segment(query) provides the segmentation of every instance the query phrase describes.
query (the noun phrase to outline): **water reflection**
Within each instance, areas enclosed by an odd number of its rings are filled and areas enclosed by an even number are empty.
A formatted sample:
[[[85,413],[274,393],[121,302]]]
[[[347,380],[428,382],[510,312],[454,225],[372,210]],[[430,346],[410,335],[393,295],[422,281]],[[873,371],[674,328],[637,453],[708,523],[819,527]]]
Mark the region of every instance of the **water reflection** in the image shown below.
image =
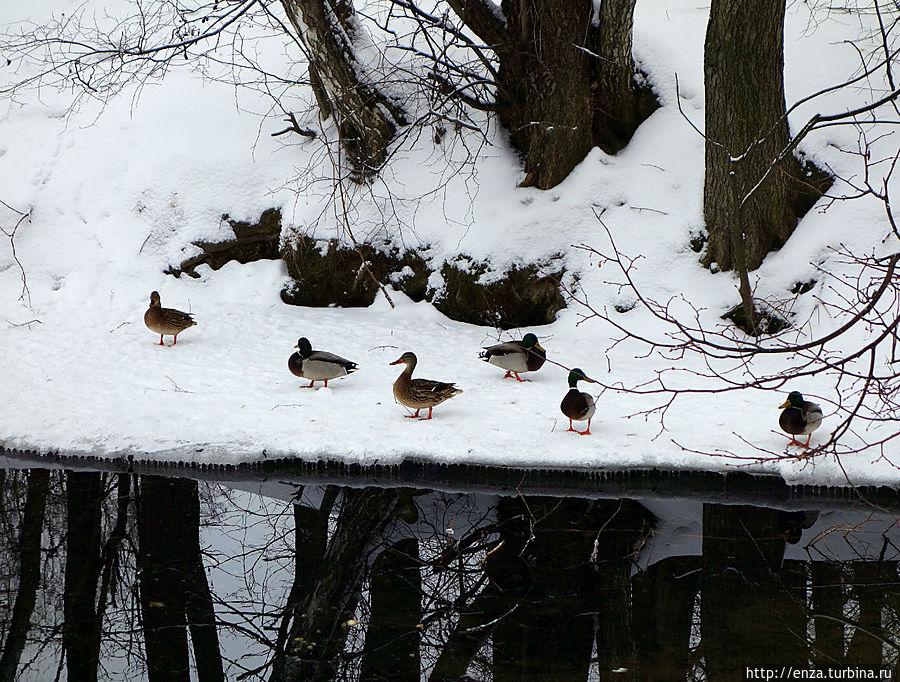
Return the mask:
[[[0,470],[0,643],[0,680],[347,680],[742,680],[745,666],[835,664],[896,665],[900,625],[900,583],[897,572],[900,532],[889,510],[809,502],[805,508],[774,508],[688,499],[596,499],[515,494],[454,493],[420,489],[277,483],[221,483],[125,473],[37,469]]]

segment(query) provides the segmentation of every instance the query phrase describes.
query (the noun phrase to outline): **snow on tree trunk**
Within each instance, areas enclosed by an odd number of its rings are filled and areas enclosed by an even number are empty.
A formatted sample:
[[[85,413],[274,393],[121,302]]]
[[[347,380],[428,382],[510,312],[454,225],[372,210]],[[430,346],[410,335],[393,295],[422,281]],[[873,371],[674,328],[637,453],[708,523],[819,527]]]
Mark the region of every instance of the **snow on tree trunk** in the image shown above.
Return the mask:
[[[509,132],[513,144],[523,154],[525,178],[520,185],[548,189],[562,182],[595,144],[612,154],[623,148],[641,122],[658,106],[648,87],[638,85],[630,48],[635,0],[604,0],[598,16],[592,0],[502,0],[500,11],[488,0],[447,0],[454,12],[496,55],[499,62],[496,106],[500,120]]]
[[[359,24],[351,0],[281,0],[286,12],[301,41],[307,49],[314,92],[324,118],[333,113],[336,117],[343,148],[360,181],[377,172],[387,157],[387,147],[395,135],[397,124],[404,124],[402,111],[387,99],[363,73],[356,56],[356,43],[363,30]]]
[[[782,246],[796,227],[797,221],[821,194],[812,185],[823,186],[824,174],[813,168],[806,171],[795,157],[789,155],[753,192],[741,209],[740,202],[758,183],[789,140],[784,93],[783,54],[785,0],[712,0],[705,47],[706,135],[704,203],[704,213],[709,239],[703,262],[706,266],[715,263],[722,269],[755,270],[767,253]]]
[[[497,103],[500,120],[509,131],[514,143],[524,154],[526,178],[521,184],[545,189],[558,185],[592,148],[591,73],[591,56],[582,49],[589,31],[592,9],[591,0],[504,0],[502,6],[506,19],[510,46],[501,53]]]
[[[594,51],[600,57],[594,60],[595,74],[592,86],[594,115],[593,122],[594,143],[608,153],[613,154],[624,148],[639,126],[659,105],[647,84],[639,84],[636,79],[637,72],[632,54],[633,17],[636,0],[603,0],[599,10]]]

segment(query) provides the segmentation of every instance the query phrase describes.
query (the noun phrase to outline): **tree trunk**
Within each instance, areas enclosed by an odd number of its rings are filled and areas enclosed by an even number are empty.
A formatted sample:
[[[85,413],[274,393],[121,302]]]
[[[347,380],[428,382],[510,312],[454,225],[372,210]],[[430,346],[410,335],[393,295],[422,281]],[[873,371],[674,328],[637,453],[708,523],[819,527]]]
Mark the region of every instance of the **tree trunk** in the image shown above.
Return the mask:
[[[27,493],[20,535],[19,583],[9,624],[9,628],[0,659],[0,682],[13,682],[16,678],[16,672],[26,641],[41,579],[41,541],[44,518],[49,487],[49,469],[33,469],[28,473]]]
[[[370,574],[370,619],[366,633],[364,652],[361,665],[361,679],[373,681],[405,680],[416,682],[420,681],[420,634],[422,590],[418,541],[414,538],[404,538],[386,549],[375,559]]]
[[[190,677],[188,644],[184,613],[184,588],[185,576],[180,568],[177,556],[181,548],[178,539],[180,526],[184,519],[174,508],[179,490],[172,486],[177,480],[154,476],[142,476],[140,482],[137,510],[138,542],[137,565],[139,573],[140,601],[148,677],[151,682],[161,681],[188,682]]]
[[[698,592],[701,566],[700,556],[671,556],[653,564],[632,578],[633,621],[639,624],[634,631],[636,654],[635,678],[652,682],[667,682],[671,680],[687,680],[692,666],[690,643],[691,628],[695,601]]]
[[[198,482],[192,481],[181,481],[184,492],[182,503],[183,512],[188,520],[183,524],[180,540],[182,546],[185,577],[185,617],[188,624],[197,672],[198,682],[224,682],[225,678],[212,595],[204,566],[202,549],[200,541],[200,506]]]
[[[294,531],[294,577],[289,595],[283,611],[275,646],[276,660],[286,648],[288,636],[294,617],[303,603],[314,590],[316,577],[323,571],[324,556],[327,546],[329,517],[338,493],[337,486],[329,486],[318,509],[307,507],[298,502],[293,505]],[[297,501],[302,499],[304,487],[300,485],[295,493]]]
[[[97,680],[101,632],[102,613],[98,613],[95,606],[102,567],[101,534],[101,510],[104,493],[104,480],[102,474],[93,472],[80,473],[71,471],[66,473],[67,534],[66,539],[66,564],[64,584],[64,605],[63,644],[66,655],[68,679],[90,681]]]
[[[310,79],[313,85],[315,95],[325,118],[331,113],[335,113],[343,149],[355,172],[354,179],[361,181],[377,172],[387,157],[387,148],[396,131],[396,125],[405,123],[401,109],[391,102],[359,72],[360,67],[355,54],[354,42],[363,30],[359,23],[351,0],[282,0],[282,4],[300,39],[307,49],[311,65]]]
[[[501,51],[497,103],[500,121],[508,129],[514,144],[524,155],[526,177],[522,185],[547,189],[559,184],[584,157],[592,146],[591,85],[591,58],[584,49],[591,26],[592,3],[588,0],[503,0],[502,7],[506,18],[509,47]]]
[[[812,607],[815,636],[812,657],[814,664],[820,666],[845,664],[844,643],[844,614],[847,597],[844,593],[844,581],[842,564],[829,561],[810,561]]]
[[[805,577],[797,562],[784,562],[785,538],[793,518],[781,510],[739,505],[705,504],[703,508],[703,568],[700,605],[702,649],[709,681],[740,679],[748,662],[763,666],[789,665],[808,660],[809,654],[806,638],[807,627],[805,599],[797,596],[805,592]]]
[[[494,51],[499,61],[496,107],[500,121],[509,131],[513,145],[523,154],[526,177],[519,185],[549,189],[562,182],[595,144],[612,154],[623,148],[641,122],[658,106],[648,87],[638,86],[631,51],[634,0],[603,0],[598,24],[591,23],[595,5],[589,0],[501,0],[502,16],[489,0],[447,0],[456,15]]]
[[[860,665],[881,665],[885,638],[892,639],[892,634],[884,629],[882,612],[885,602],[886,591],[895,589],[897,570],[897,561],[871,561],[861,560],[850,563],[853,578],[852,591],[858,603],[858,613],[854,619],[857,625],[852,631],[846,653],[846,664],[851,666]]]
[[[636,0],[603,0],[600,6],[594,51],[599,56],[594,61],[595,73],[593,85],[593,142],[607,153],[613,154],[625,147],[640,124],[659,106],[649,86],[639,83],[632,53],[633,17]]]
[[[276,651],[271,679],[275,682],[291,682],[295,680],[333,680],[337,671],[336,660],[342,649],[346,634],[344,624],[352,615],[355,609],[360,589],[381,532],[392,519],[397,502],[397,491],[367,487],[363,490],[345,489],[335,529],[321,562],[321,571],[315,578],[314,586],[295,608],[286,651]]]
[[[796,158],[789,154],[757,187],[773,162],[789,141],[784,92],[783,55],[785,0],[712,0],[706,37],[704,70],[706,96],[704,213],[709,239],[703,264],[716,263],[721,270],[740,269],[741,249],[747,270],[757,269],[767,253],[782,246],[796,227],[797,221],[812,205],[830,183],[830,178],[816,168],[804,169]],[[737,185],[737,192],[730,186],[732,174]]]
[[[138,506],[140,594],[149,680],[190,680],[187,630],[190,628],[198,679],[202,682],[225,680],[215,623],[212,599],[203,565],[199,540],[200,511],[197,481],[144,475],[141,479]]]

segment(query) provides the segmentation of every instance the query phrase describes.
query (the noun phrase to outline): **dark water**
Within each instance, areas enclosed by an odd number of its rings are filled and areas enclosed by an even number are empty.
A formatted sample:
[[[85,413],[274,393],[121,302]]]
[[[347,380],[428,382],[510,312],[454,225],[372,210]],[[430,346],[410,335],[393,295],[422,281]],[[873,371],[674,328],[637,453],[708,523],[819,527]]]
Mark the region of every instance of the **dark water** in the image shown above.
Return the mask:
[[[0,469],[0,680],[585,680],[744,680],[752,667],[895,666],[900,635],[900,533],[895,510],[862,502],[807,499],[770,506],[684,494],[655,497],[646,492],[618,497],[534,494],[522,489],[498,493],[335,485],[282,478],[222,482],[126,473],[37,469]]]

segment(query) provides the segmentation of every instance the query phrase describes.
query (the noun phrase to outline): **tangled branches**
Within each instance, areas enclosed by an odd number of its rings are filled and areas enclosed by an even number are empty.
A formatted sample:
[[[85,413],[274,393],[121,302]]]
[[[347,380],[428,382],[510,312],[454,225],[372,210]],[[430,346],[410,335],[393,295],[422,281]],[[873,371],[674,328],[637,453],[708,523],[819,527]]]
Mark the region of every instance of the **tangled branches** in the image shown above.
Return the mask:
[[[625,342],[643,348],[637,355],[662,361],[651,378],[635,385],[605,383],[604,389],[655,399],[655,405],[637,414],[658,416],[663,431],[667,411],[682,396],[704,394],[715,396],[750,389],[771,391],[782,389],[790,382],[828,376],[835,398],[822,400],[830,404],[839,420],[828,436],[812,453],[847,454],[864,451],[877,451],[894,466],[900,465],[889,458],[885,447],[900,435],[900,377],[897,330],[900,323],[900,253],[856,255],[843,247],[836,248],[828,270],[818,268],[825,281],[817,290],[818,315],[831,322],[831,329],[811,338],[809,319],[768,336],[752,337],[723,321],[711,322],[709,314],[678,295],[662,302],[645,295],[634,271],[639,258],[620,253],[608,228],[604,224],[611,248],[608,252],[583,244],[576,247],[589,253],[600,268],[612,268],[620,274],[619,286],[630,292],[653,319],[653,334],[621,321],[616,313],[593,305],[583,294],[568,292],[586,310],[585,319],[599,318],[619,331],[608,351]],[[756,461],[781,458],[785,455],[753,446],[759,452],[751,457],[725,453],[736,458]],[[793,318],[789,304],[781,303],[779,313]]]

